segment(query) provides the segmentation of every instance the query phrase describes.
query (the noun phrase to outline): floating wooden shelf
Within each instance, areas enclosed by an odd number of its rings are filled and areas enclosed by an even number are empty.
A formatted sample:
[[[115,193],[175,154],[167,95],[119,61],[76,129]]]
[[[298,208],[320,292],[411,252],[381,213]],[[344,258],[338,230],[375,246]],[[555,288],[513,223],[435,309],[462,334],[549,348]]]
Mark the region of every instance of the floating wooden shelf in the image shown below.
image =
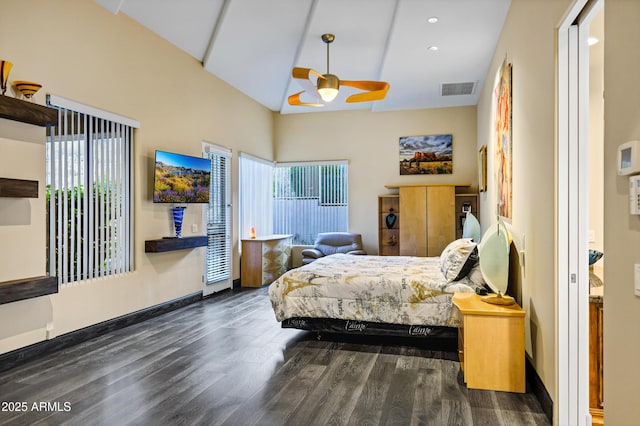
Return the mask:
[[[173,238],[167,238],[151,240],[145,240],[145,252],[149,253],[152,252],[162,252],[178,250],[187,249],[205,246],[208,244],[208,236],[193,236],[195,237]]]
[[[3,118],[26,123],[45,127],[56,126],[58,119],[58,111],[54,108],[49,107],[30,102],[4,95],[0,95],[0,117]]]
[[[8,281],[0,282],[0,304],[4,304],[17,301],[46,295],[58,293],[58,280],[56,276],[40,276],[38,277],[28,278]]]
[[[38,181],[6,178],[0,178],[0,197],[29,198],[38,198]]]

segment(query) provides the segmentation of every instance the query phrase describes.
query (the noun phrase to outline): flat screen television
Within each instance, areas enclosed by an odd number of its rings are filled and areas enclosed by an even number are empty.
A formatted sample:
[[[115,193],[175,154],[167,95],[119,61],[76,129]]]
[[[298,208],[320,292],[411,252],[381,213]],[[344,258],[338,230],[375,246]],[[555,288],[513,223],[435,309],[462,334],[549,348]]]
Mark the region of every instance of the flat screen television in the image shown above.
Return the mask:
[[[209,203],[211,166],[210,159],[156,150],[155,156],[153,203]]]

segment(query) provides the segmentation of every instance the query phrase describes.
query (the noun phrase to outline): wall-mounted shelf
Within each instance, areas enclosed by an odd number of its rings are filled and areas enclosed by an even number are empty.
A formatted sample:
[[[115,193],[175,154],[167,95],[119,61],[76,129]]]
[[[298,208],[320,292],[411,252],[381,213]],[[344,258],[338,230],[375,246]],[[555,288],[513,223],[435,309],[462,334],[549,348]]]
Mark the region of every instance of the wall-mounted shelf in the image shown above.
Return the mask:
[[[145,252],[149,253],[152,252],[162,252],[178,250],[187,249],[205,246],[208,244],[208,236],[193,236],[195,237],[172,238],[167,238],[151,240],[145,240]]]
[[[0,197],[29,198],[38,198],[38,181],[6,178],[0,178]]]
[[[36,277],[0,282],[0,304],[3,304],[51,294],[58,293],[58,280],[56,276],[41,276]]]
[[[22,100],[8,96],[0,95],[0,118],[3,118],[26,123],[45,127],[56,126],[58,119],[58,113],[57,109]]]
[[[399,230],[400,226],[399,219],[400,215],[399,204],[399,195],[396,194],[378,196],[378,254],[382,256],[395,256],[399,255]],[[386,225],[386,218],[391,212],[392,208],[396,219],[391,228]]]

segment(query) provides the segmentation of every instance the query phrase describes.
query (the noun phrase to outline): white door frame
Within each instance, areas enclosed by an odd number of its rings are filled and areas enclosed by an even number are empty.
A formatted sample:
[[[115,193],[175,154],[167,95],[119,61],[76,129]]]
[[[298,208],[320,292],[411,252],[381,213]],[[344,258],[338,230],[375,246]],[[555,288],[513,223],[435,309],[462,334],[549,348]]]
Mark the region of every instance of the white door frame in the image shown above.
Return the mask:
[[[556,157],[557,161],[556,248],[557,329],[556,342],[557,347],[556,376],[557,423],[563,425],[591,425],[591,417],[589,413],[588,346],[588,299],[589,295],[588,258],[589,181],[588,177],[589,159],[589,55],[587,39],[592,18],[603,8],[604,0],[576,0],[558,27],[557,50],[557,138]]]
[[[232,237],[233,227],[231,197],[231,171],[232,153],[231,149],[209,142],[203,140],[202,145],[203,156],[209,158],[210,153],[214,153],[227,158],[228,163],[228,167],[226,171],[225,188],[224,188],[226,213],[225,214],[228,226],[226,237],[226,246],[229,273],[228,277],[215,282],[208,282],[207,275],[207,263],[208,253],[205,253],[205,261],[203,267],[203,298],[221,290],[233,289],[233,264]],[[207,204],[203,216],[203,228],[208,236],[208,211],[211,207]],[[209,243],[205,249],[209,251]]]

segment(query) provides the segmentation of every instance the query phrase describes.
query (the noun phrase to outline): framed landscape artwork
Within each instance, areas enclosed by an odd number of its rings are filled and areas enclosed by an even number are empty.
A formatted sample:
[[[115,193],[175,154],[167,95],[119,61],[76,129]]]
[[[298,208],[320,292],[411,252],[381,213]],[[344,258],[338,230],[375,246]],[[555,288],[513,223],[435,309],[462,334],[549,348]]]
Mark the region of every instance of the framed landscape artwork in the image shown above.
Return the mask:
[[[399,138],[399,165],[400,175],[431,174],[452,174],[452,134],[443,134],[441,135],[405,136]]]
[[[512,103],[512,65],[505,62],[500,68],[494,94],[495,118],[495,160],[497,188],[498,210],[498,215],[508,219],[512,219]]]
[[[483,145],[480,149],[478,153],[478,172],[479,192],[483,192],[487,190],[487,146]]]

